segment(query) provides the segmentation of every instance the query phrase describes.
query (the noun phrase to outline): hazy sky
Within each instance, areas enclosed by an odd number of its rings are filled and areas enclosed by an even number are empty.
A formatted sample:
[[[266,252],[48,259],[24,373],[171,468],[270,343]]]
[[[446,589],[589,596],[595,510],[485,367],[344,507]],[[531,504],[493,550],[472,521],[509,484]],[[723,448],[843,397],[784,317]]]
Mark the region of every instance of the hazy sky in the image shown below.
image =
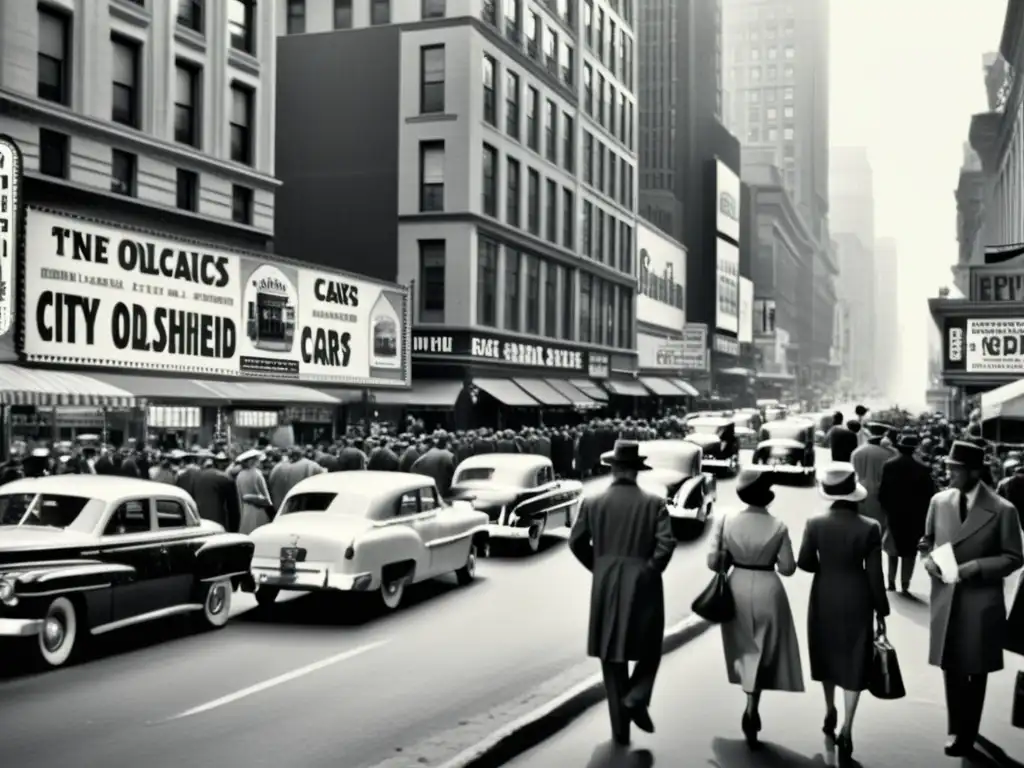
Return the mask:
[[[955,189],[971,114],[987,109],[981,58],[986,51],[997,51],[1007,0],[831,0],[831,144],[867,146],[874,173],[876,235],[898,239],[902,391],[890,393],[902,403],[922,404],[926,377],[928,311],[926,299],[935,295],[939,286],[953,284],[949,268],[957,259]]]

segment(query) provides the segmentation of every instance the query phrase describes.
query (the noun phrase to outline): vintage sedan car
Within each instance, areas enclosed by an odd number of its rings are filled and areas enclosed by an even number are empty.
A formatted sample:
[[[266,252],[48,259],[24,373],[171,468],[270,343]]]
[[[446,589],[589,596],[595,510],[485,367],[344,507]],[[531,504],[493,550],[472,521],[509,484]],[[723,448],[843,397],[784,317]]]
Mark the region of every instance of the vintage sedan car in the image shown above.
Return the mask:
[[[637,482],[640,487],[665,498],[676,534],[699,533],[704,527],[707,520],[713,513],[713,507],[717,497],[717,478],[702,469],[702,453],[701,447],[685,439],[663,439],[639,442],[639,452],[646,457],[646,463],[651,469],[639,472]],[[606,476],[587,485],[585,494],[588,498],[604,489],[610,481],[610,477]],[[614,452],[610,451],[602,455],[602,461],[609,459]]]
[[[760,412],[755,409],[741,409],[730,415],[736,426],[735,433],[741,448],[748,449],[752,449],[756,447],[758,432],[762,423]]]
[[[220,628],[229,620],[234,586],[249,573],[254,544],[244,535],[226,533],[220,525],[201,519],[192,496],[173,485],[117,476],[71,475],[21,479],[0,487],[0,638],[31,638],[43,663],[56,668],[68,662],[84,644],[84,638],[174,615],[194,614],[205,627]]]
[[[433,479],[422,474],[374,471],[351,471],[316,475],[301,481],[287,494],[275,519],[250,534],[255,546],[251,578],[242,583],[245,591],[254,591],[261,606],[272,604],[280,591],[366,593],[377,591],[385,608],[393,611],[400,606],[406,586],[454,572],[459,584],[468,584],[475,576],[477,552],[487,544],[489,518],[465,502],[450,503],[440,497]]]
[[[721,416],[709,416],[691,420],[687,423],[688,433],[684,439],[701,447],[703,452],[702,467],[735,475],[739,472],[740,466],[739,453],[740,447],[736,432],[736,424],[731,417]]]
[[[792,418],[784,420],[764,423],[759,434],[760,440],[754,454],[753,463],[757,466],[781,475],[798,477],[808,484],[814,484],[815,462],[815,434],[816,424],[812,421],[800,418]]]
[[[580,503],[583,487],[580,481],[556,479],[551,460],[543,455],[492,453],[469,457],[460,463],[454,475],[450,498],[468,502],[488,516],[490,540],[496,543],[500,539],[510,539],[525,542],[530,552],[538,552],[544,533],[572,526],[574,514]]]

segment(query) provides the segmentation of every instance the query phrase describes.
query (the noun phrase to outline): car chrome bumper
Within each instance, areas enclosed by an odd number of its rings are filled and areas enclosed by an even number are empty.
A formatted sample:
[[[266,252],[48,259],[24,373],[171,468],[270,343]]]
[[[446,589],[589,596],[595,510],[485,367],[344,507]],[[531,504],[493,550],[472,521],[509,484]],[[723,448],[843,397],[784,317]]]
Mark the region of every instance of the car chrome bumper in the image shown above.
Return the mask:
[[[805,474],[803,475],[813,474],[815,470],[811,467],[805,467],[797,465],[768,464],[764,465],[768,471],[792,474]]]
[[[703,467],[715,467],[728,468],[734,465],[732,459],[702,458],[701,463]]]
[[[529,538],[530,527],[524,527],[505,525],[496,522],[492,522],[487,525],[488,537],[494,539],[525,539]]]
[[[32,637],[38,635],[42,630],[44,624],[44,620],[34,619],[0,619],[0,637]]]
[[[350,591],[359,588],[365,589],[369,573],[351,574],[340,574],[332,573],[328,570],[300,571],[290,574],[284,574],[278,568],[256,567],[251,571],[255,588],[263,586],[272,587],[287,591],[325,591],[329,590]],[[360,587],[355,586],[357,581],[362,581]]]

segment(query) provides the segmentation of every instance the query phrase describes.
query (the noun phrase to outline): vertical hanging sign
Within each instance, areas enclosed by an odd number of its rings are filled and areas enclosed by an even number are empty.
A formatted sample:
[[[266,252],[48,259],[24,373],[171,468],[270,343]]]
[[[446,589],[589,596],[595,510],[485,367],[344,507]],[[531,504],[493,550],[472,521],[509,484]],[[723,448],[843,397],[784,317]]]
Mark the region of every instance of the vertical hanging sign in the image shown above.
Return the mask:
[[[22,213],[22,156],[19,148],[9,136],[0,134],[0,336],[5,335],[11,328],[15,319],[14,306],[16,286],[17,251],[21,235]]]

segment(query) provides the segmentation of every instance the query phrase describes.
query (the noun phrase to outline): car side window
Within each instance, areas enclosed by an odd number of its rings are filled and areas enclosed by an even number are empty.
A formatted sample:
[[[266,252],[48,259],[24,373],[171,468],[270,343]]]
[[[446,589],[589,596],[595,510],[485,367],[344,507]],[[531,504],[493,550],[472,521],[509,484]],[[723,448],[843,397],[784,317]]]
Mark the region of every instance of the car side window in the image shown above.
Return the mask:
[[[143,500],[130,500],[122,503],[112,515],[104,532],[105,535],[124,535],[148,532],[152,530],[150,515],[150,502],[147,498]]]
[[[436,488],[432,487],[420,489],[421,506],[420,509],[424,512],[437,509],[440,505],[436,492]]]
[[[179,501],[171,499],[157,499],[156,504],[157,525],[159,529],[178,528],[182,528],[188,526],[188,517],[185,509]]]
[[[542,486],[548,484],[553,479],[550,467],[544,466],[538,469],[536,473],[536,479],[535,486]]]
[[[402,517],[418,514],[419,510],[419,504],[420,500],[418,491],[413,491],[408,493],[404,493],[397,502],[396,517]]]

